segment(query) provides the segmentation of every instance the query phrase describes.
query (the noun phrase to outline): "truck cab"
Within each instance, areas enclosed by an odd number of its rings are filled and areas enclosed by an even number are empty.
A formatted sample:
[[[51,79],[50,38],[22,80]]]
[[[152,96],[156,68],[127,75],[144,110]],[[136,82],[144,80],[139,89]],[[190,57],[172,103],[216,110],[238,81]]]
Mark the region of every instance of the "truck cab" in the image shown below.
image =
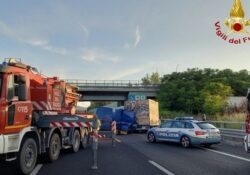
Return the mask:
[[[7,64],[6,62],[0,65],[0,134],[10,133],[14,133],[18,132],[25,127],[29,126],[31,124],[32,104],[30,100],[30,95],[27,90],[29,87],[29,78],[27,75],[26,70],[23,65],[17,63],[10,59]]]

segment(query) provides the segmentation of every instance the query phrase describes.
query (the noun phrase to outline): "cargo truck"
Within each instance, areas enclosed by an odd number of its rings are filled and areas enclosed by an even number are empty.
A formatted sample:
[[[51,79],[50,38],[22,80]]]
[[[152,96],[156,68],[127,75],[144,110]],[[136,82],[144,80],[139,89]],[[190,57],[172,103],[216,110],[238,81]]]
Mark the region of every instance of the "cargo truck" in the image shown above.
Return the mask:
[[[133,124],[133,128],[134,130],[143,131],[147,131],[149,128],[157,126],[160,124],[159,113],[159,106],[158,102],[150,99],[146,100],[142,100],[130,101],[126,101],[125,104],[124,109],[127,111],[131,111],[135,113],[135,123]]]
[[[22,63],[21,60],[11,58],[5,60],[3,64],[0,64],[0,158],[9,161],[16,160],[22,173],[25,174],[30,174],[35,167],[38,155],[45,153],[50,163],[58,159],[61,148],[71,148],[73,152],[77,152],[80,146],[85,147],[87,146],[89,135],[95,123],[95,119],[92,119],[81,114],[75,114],[76,105],[81,95],[77,93],[77,88],[68,84],[56,77],[49,78],[42,75],[33,67]]]

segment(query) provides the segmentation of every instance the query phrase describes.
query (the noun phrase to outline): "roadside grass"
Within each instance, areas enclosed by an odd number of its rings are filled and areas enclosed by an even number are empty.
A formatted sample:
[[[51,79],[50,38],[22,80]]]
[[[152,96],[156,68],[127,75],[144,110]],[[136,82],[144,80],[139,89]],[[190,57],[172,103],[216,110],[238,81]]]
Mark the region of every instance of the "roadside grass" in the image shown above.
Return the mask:
[[[220,128],[233,129],[238,129],[240,130],[245,128],[244,123],[243,125],[238,122],[245,122],[246,117],[246,113],[236,113],[232,114],[228,114],[220,115],[219,114],[212,116],[207,115],[207,121],[214,121],[219,123],[213,123],[216,127]],[[186,114],[183,112],[170,111],[166,112],[164,110],[164,117],[161,116],[161,119],[172,119],[178,116],[192,116],[197,120],[201,120],[201,114],[199,115],[190,115]]]
[[[223,115],[216,115],[215,119],[217,120],[215,121],[225,121],[240,122],[244,122],[246,118],[246,115],[248,114],[244,113],[237,113],[228,115],[227,114]]]

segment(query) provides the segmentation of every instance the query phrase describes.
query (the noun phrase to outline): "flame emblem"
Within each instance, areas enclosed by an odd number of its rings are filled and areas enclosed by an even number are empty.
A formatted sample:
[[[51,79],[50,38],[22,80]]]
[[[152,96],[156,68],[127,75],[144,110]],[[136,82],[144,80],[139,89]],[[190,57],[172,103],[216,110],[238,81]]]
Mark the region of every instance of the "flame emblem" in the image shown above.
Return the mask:
[[[241,33],[248,34],[248,32],[245,27],[250,25],[250,20],[248,20],[245,18],[245,14],[242,5],[241,0],[234,0],[234,3],[232,8],[230,12],[230,18],[228,19],[226,19],[225,24],[228,28],[228,34],[233,33]]]

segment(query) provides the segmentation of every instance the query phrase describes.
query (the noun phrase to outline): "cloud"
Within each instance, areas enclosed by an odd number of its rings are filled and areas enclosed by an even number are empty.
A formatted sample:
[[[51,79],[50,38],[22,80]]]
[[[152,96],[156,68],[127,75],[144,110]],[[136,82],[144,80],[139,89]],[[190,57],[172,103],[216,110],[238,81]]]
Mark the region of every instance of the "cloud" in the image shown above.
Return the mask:
[[[134,43],[130,43],[129,45],[129,43],[125,43],[123,47],[125,49],[130,49],[132,47],[136,48],[140,42],[141,40],[141,34],[140,29],[138,24],[136,27],[135,34],[134,32],[135,36],[134,34],[135,38],[134,39]]]
[[[59,48],[49,45],[47,45],[41,48],[44,50],[45,50],[49,51],[53,53],[56,53],[61,55],[65,55],[69,52],[64,48]]]
[[[126,43],[125,43],[123,47],[125,49],[130,49],[130,44]]]
[[[139,43],[141,39],[141,35],[139,27],[139,25],[137,25],[135,33],[135,38],[134,47],[138,47],[137,46]]]
[[[30,45],[35,46],[45,46],[49,44],[49,41],[45,40],[37,39],[33,39],[29,40],[22,40],[25,42]]]
[[[108,77],[107,79],[115,80],[125,78],[125,77],[133,75],[143,71],[145,68],[146,67],[141,67],[137,68],[130,68],[125,70],[119,71],[122,73],[118,73],[114,75]]]
[[[12,28],[5,24],[4,22],[0,21],[0,34],[4,35],[8,37],[18,41],[19,42],[27,44],[31,46],[40,48],[41,49],[46,50],[50,52],[62,55],[64,55],[68,52],[67,51],[66,49],[53,46],[50,44],[49,40],[45,39],[40,38],[42,37],[32,36],[27,36],[27,33],[20,33],[19,31]]]
[[[23,42],[30,45],[35,47],[39,47],[40,49],[48,51],[52,53],[54,53],[62,55],[66,55],[68,53],[66,49],[57,47],[50,45],[49,41],[44,39],[25,39],[27,40],[19,39]]]
[[[83,51],[82,59],[85,61],[92,62],[94,62],[109,61],[113,63],[115,63],[119,62],[120,58],[117,56],[115,56],[111,54],[106,52],[99,49],[93,48],[95,49],[84,49],[84,53]]]
[[[89,37],[89,33],[90,33],[86,26],[85,26],[82,24],[80,24],[80,26],[83,32],[86,37]]]
[[[13,32],[4,22],[0,21],[0,33],[2,33],[4,35],[9,37],[14,36],[14,33]]]

